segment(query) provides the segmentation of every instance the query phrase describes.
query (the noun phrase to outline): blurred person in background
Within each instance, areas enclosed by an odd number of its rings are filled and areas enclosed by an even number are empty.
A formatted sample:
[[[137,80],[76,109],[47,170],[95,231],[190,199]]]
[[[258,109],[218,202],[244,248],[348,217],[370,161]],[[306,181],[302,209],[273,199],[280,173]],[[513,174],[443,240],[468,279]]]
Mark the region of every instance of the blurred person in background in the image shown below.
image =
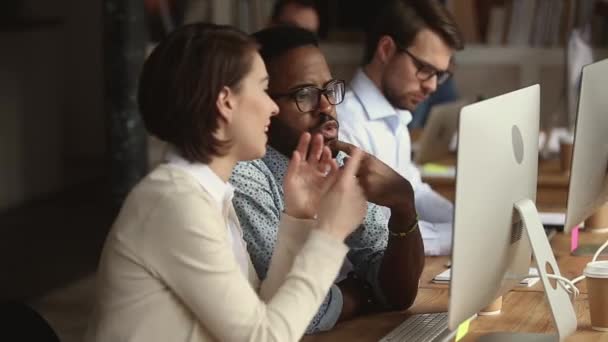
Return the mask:
[[[286,25],[294,26],[306,29],[316,34],[318,33],[320,24],[319,14],[314,0],[278,0],[274,5],[269,26]]]
[[[411,160],[411,141],[407,125],[412,119],[412,112],[435,92],[438,86],[450,79],[453,53],[463,48],[463,40],[455,22],[446,8],[437,0],[390,0],[385,2],[373,18],[367,33],[363,65],[356,71],[344,100],[337,108],[338,117],[341,124],[340,139],[351,143],[376,157],[391,167],[411,183],[415,192],[416,209],[419,215],[421,232],[426,255],[448,255],[451,251],[453,204],[422,181],[420,173]]]

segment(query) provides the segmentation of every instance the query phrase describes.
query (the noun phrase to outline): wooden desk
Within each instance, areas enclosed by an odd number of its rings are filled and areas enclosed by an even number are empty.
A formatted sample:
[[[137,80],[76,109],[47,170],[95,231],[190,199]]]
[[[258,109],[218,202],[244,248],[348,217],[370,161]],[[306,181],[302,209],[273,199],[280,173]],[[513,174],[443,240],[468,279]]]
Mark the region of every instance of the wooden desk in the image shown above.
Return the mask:
[[[449,292],[447,285],[440,285],[429,282],[434,276],[444,270],[447,257],[427,257],[418,295],[412,308],[405,312],[392,312],[373,315],[338,324],[335,328],[328,332],[305,337],[304,341],[316,342],[333,341],[377,341],[389,332],[411,314],[447,311],[448,296]],[[506,331],[533,332],[555,332],[554,326],[541,284],[540,283],[530,288],[517,288],[505,295],[503,303],[503,313],[496,316],[483,316],[476,319],[472,322],[469,333],[462,341],[475,341],[477,337],[489,332]],[[578,284],[582,294],[575,301],[574,305],[578,323],[578,327],[576,333],[569,337],[567,341],[583,342],[592,341],[608,342],[608,333],[601,333],[591,329],[585,281]],[[554,237],[551,242],[562,274],[570,279],[581,274],[584,267],[591,258],[571,256],[569,252],[569,236],[560,233]],[[599,234],[581,233],[581,242],[603,242],[608,236]]]
[[[551,241],[551,245],[556,259],[560,268],[560,273],[565,277],[569,279],[573,279],[581,275],[583,270],[587,263],[591,261],[592,256],[572,256],[570,252],[570,236],[562,233],[557,233]],[[433,289],[447,289],[449,285],[432,283],[432,280],[435,276],[445,270],[449,257],[444,256],[438,257],[426,257],[424,272],[421,277],[420,288]],[[608,234],[595,234],[582,232],[579,238],[580,243],[585,244],[591,243],[596,244],[602,243],[608,239]],[[517,287],[512,291],[531,292],[544,292],[541,282],[539,282],[531,287]],[[585,280],[577,284],[581,293],[587,293]]]
[[[502,314],[495,316],[482,316],[474,320],[471,324],[469,333],[462,341],[475,341],[477,337],[490,332],[509,331],[551,333],[555,332],[552,319],[543,292],[519,292],[515,291],[507,294],[504,298]],[[407,312],[390,312],[357,319],[339,324],[331,331],[324,333],[305,337],[303,341],[315,342],[334,341],[377,341],[389,332],[411,314],[446,311],[447,307],[448,289],[442,290],[421,289],[413,308]],[[578,320],[578,328],[575,334],[569,337],[568,341],[584,342],[601,341],[608,341],[608,333],[601,333],[590,329],[588,305],[586,294],[581,294],[575,302],[575,308]]]
[[[558,208],[566,208],[567,202],[567,195],[569,180],[569,175],[561,170],[559,159],[552,159],[548,160],[539,160],[539,170],[537,194],[537,204],[548,210]],[[454,202],[455,194],[455,178],[437,177],[423,177],[423,181],[429,184],[433,189]],[[449,165],[456,165],[456,155],[450,157],[438,162],[438,164]]]

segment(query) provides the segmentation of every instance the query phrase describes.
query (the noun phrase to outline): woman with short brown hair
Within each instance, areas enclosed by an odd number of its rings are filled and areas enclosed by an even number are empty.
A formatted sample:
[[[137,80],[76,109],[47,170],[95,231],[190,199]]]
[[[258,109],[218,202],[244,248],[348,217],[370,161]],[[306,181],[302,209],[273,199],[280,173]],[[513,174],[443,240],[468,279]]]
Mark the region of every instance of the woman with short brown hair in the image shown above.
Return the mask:
[[[354,153],[345,169],[338,169],[321,137],[304,134],[293,156],[284,182],[285,204],[278,240],[267,278],[260,282],[251,263],[231,201],[233,190],[228,181],[233,168],[238,161],[260,158],[266,152],[267,132],[271,116],[277,114],[278,108],[266,93],[268,75],[255,43],[245,34],[233,28],[209,24],[193,24],[177,29],[158,45],[145,63],[140,80],[139,102],[141,114],[149,132],[172,146],[165,162],[148,174],[129,194],[105,243],[98,272],[98,297],[87,335],[90,341],[263,341],[295,341],[300,339],[337,275],[347,251],[343,240],[362,222],[367,203],[355,176],[361,157],[361,153]]]

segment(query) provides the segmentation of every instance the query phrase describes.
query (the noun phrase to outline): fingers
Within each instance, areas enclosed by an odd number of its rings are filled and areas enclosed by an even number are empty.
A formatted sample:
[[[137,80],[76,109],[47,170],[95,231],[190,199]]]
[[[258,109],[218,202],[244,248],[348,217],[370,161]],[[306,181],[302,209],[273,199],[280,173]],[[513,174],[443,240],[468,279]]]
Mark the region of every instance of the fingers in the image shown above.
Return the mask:
[[[324,157],[326,149],[324,145],[323,136],[319,134],[312,135],[309,133],[303,133],[300,138],[296,149],[300,154],[301,158],[313,167],[317,169],[321,172],[327,172],[326,165],[322,165],[322,160]],[[330,155],[331,157],[331,151],[329,151]]]
[[[331,150],[327,147],[325,147],[321,160],[319,165],[322,165],[324,169],[323,172],[326,178],[324,184],[323,192],[326,192],[335,182],[339,173],[339,167],[335,159],[332,158]]]
[[[291,161],[290,159],[289,164],[287,167],[288,173],[290,169],[293,170],[297,170],[300,165],[300,162],[302,162],[302,156],[300,153],[300,151],[296,150],[297,151],[293,151],[293,153],[291,156]]]
[[[367,153],[356,146],[352,144],[345,142],[336,140],[332,146],[334,150],[341,151],[345,153],[351,157],[355,150],[358,150],[362,155],[361,160],[362,158],[361,166],[364,168],[369,168],[369,163],[373,161],[375,158]],[[344,159],[345,163],[350,158],[348,157]]]
[[[350,157],[348,161],[343,169],[343,174],[346,176],[350,176],[355,177],[359,169],[359,167],[363,158],[364,154],[360,149],[356,148],[352,148],[350,153]]]
[[[313,165],[319,162],[320,158],[321,158],[324,151],[323,136],[319,134],[315,134],[312,138],[312,140],[310,144],[310,151],[308,156],[307,157],[307,161],[313,164]]]
[[[327,179],[326,184],[330,185],[334,183],[339,173],[339,167],[337,163],[334,159],[330,159],[327,164],[326,164],[328,168],[326,173],[326,177]]]
[[[322,153],[321,157],[319,161],[319,169],[324,173],[328,173],[332,171],[331,162],[335,162],[332,157],[331,150],[326,146],[322,149]]]
[[[338,171],[339,169],[339,167],[335,159],[331,159],[330,162],[330,173],[334,173]]]
[[[324,178],[322,189],[322,191],[324,194],[331,190],[332,189],[338,180],[338,176],[341,174],[336,170],[331,170]]]
[[[300,156],[305,158],[308,154],[308,150],[311,139],[311,134],[306,132],[301,135],[296,150],[297,151],[299,152]]]
[[[352,151],[357,148],[356,146],[349,143],[337,140],[333,143],[333,147],[339,151],[341,151],[349,155],[351,155]]]

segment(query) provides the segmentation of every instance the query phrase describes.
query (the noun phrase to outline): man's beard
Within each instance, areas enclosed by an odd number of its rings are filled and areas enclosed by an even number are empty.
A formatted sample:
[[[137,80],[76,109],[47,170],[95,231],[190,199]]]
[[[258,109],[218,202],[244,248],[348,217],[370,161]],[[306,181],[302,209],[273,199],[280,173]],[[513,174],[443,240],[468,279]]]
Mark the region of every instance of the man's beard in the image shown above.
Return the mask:
[[[407,99],[405,96],[400,96],[389,87],[387,83],[383,79],[382,88],[382,92],[384,96],[391,105],[395,108],[402,110],[407,110],[412,111],[416,108],[408,108]]]
[[[330,115],[325,113],[319,113],[319,123],[314,127],[308,130],[308,132],[312,134],[321,133],[322,128],[326,123],[334,121],[339,128],[339,124],[337,120]]]
[[[297,148],[298,142],[303,132],[299,132],[287,125],[276,117],[272,117],[269,133],[269,139],[268,144],[289,158],[290,158],[296,148]],[[319,113],[319,123],[306,131],[312,135],[320,133],[322,126],[328,122],[334,121],[339,126],[338,121],[330,115],[325,113]],[[334,151],[331,144],[329,144],[333,158],[337,155],[338,151]]]
[[[335,123],[337,131],[336,133],[339,133],[339,122],[335,118],[328,114],[324,113],[319,113],[320,119],[318,125],[317,125],[309,130],[309,133],[314,136],[314,134],[322,134],[323,126],[331,122]],[[335,158],[339,151],[335,149],[332,143],[338,139],[338,134],[336,134],[336,137],[328,141],[324,136],[324,145],[328,146],[332,153],[332,157]]]

